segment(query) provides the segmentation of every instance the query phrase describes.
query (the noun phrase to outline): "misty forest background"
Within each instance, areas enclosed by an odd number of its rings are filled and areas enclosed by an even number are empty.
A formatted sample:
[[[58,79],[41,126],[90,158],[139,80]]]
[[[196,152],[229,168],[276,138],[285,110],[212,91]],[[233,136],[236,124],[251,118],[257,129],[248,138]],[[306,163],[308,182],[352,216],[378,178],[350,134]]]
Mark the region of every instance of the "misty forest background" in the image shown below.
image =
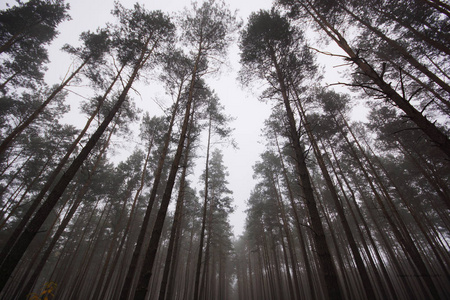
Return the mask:
[[[206,0],[170,14],[148,10],[140,3],[128,8],[116,2],[112,11],[115,21],[81,35],[78,43],[61,48],[72,57],[63,80],[57,84],[43,81],[49,64],[48,48],[58,34],[58,25],[70,19],[69,5],[62,0],[18,1],[0,12],[0,247],[0,286],[2,299],[253,299],[450,299],[450,191],[449,187],[450,39],[450,2],[435,0],[361,0],[357,1],[277,0],[272,9],[256,11],[243,21],[220,0]],[[220,76],[230,46],[239,44],[240,71],[234,87],[251,90],[271,107],[271,114],[261,130],[265,149],[253,167],[255,184],[247,201],[245,228],[242,234],[234,237],[229,216],[235,208],[223,148],[234,147],[232,117],[224,112],[225,99],[220,99],[207,82],[214,76]],[[152,101],[156,95],[138,90],[152,78],[172,101],[160,116],[136,107],[134,96]],[[84,86],[78,119],[83,121],[82,126],[67,125],[69,87]],[[330,86],[324,85],[323,73],[334,65],[322,65],[317,56],[339,58],[342,81]],[[352,109],[364,102],[367,115],[363,122],[352,118]],[[116,145],[113,140],[125,141],[138,130],[139,142]],[[127,148],[128,156],[120,161],[115,154],[115,147]],[[330,44],[340,51],[328,53]],[[248,111],[248,122],[252,122],[252,111]]]

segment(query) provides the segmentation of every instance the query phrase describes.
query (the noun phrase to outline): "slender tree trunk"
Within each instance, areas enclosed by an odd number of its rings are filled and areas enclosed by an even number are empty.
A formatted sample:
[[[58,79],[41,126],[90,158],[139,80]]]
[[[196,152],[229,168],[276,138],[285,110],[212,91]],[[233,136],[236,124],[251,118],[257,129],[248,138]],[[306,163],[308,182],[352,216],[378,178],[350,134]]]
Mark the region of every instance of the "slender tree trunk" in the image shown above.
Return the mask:
[[[25,285],[19,298],[21,299],[25,299],[27,294],[31,289],[37,280],[45,265],[49,257],[59,238],[62,234],[72,218],[82,201],[84,196],[88,189],[92,180],[92,176],[85,183],[82,188],[75,201],[69,211],[61,222],[57,230],[53,236],[51,241],[44,253],[38,265],[35,269],[28,281]],[[109,145],[112,136],[116,127],[117,123],[115,123],[108,136],[107,140],[101,150],[97,158],[91,171],[91,174],[94,174],[100,163],[106,150]]]
[[[0,91],[3,91],[5,94],[5,91],[4,90],[7,84],[18,75],[21,73],[19,72],[15,72],[14,74],[9,77],[1,84],[0,85]]]
[[[63,203],[56,216],[55,219],[50,227],[47,231],[46,235],[37,252],[36,250],[31,259],[26,270],[19,280],[16,279],[13,281],[18,283],[14,294],[9,298],[16,299],[22,290],[26,283],[32,267],[36,262],[40,254],[43,250],[47,242],[50,238],[57,223],[64,209],[68,203],[71,199],[76,189],[76,185],[74,184]],[[29,289],[32,290],[34,286]]]
[[[194,300],[200,300],[199,295],[201,266],[202,264],[203,246],[206,226],[207,210],[208,199],[209,185],[209,162],[210,148],[211,126],[211,117],[209,121],[208,137],[206,158],[205,165],[205,178],[204,193],[204,197],[202,217],[202,223],[200,235],[199,248],[197,258],[197,262],[195,275],[194,294]],[[206,268],[206,262],[203,267]]]
[[[187,256],[185,269],[184,276],[185,283],[184,288],[184,294],[182,298],[184,300],[191,299],[192,291],[193,281],[189,279],[189,272],[191,271],[192,267],[192,261],[191,263],[193,253],[194,229],[195,228],[194,223],[194,216],[192,216],[192,226],[190,234],[190,238],[188,252],[188,256]]]
[[[172,132],[182,93],[183,85],[181,84],[179,88],[176,102],[173,109],[169,126],[168,131],[165,136],[164,145],[159,158],[157,167],[154,174],[153,185],[150,194],[149,199],[143,221],[140,229],[139,234],[128,269],[122,289],[120,297],[121,300],[127,300],[131,290],[131,288],[136,271],[137,265],[143,246],[144,241],[147,231],[153,206],[157,196],[158,188],[160,183],[165,161],[169,150],[170,142],[172,138]]]
[[[215,200],[214,194],[210,196],[208,216],[204,222],[206,222],[208,230],[207,239],[205,245],[205,252],[203,265],[204,265],[202,278],[199,291],[199,299],[209,299],[207,292],[209,285],[207,283],[211,281],[208,277],[208,272],[210,269],[214,270],[214,261],[210,262],[211,253],[211,242],[213,234],[212,220],[213,216],[214,204],[214,198]],[[212,277],[214,274],[213,272],[210,276]]]
[[[386,208],[370,177],[358,157],[355,150],[348,139],[344,132],[341,132],[344,138],[347,142],[355,158],[355,159],[368,182],[374,194],[376,199],[384,214],[386,219],[389,223],[394,234],[397,239],[409,255],[413,262],[423,279],[425,281],[433,299],[440,299],[439,294],[434,283],[422,258],[408,232],[404,224],[399,219],[399,222],[395,222]],[[396,209],[394,208],[393,212],[396,213]]]
[[[283,201],[280,194],[280,190],[277,176],[276,181],[272,179],[274,187],[276,191],[277,204],[279,208],[281,214],[280,219],[280,237],[283,249],[283,252],[285,257],[286,271],[288,279],[289,288],[291,292],[291,299],[296,299],[300,300],[300,290],[299,288],[300,282],[297,276],[297,267],[294,253],[293,248],[292,240],[290,236],[290,231],[284,206]],[[281,229],[284,229],[288,243],[289,253],[290,254],[294,280],[292,285],[292,279],[290,274],[288,260],[284,240]],[[293,284],[295,287],[295,292],[294,294]]]
[[[306,287],[302,290],[307,290],[304,296],[312,300],[313,300],[317,297],[314,290],[313,277],[313,273],[306,249],[303,234],[302,234],[300,218],[298,212],[294,199],[294,197],[292,189],[282,153],[279,144],[278,137],[275,131],[275,139],[281,164],[282,166],[283,176],[285,180],[288,192],[288,197],[291,205],[296,227],[299,240],[301,253],[305,264],[306,274]],[[294,269],[298,270],[297,265]]]
[[[69,297],[66,294],[71,292],[70,288],[77,273],[78,265],[76,267],[75,264],[76,258],[80,256],[82,244],[86,235],[88,234],[89,226],[75,226],[84,221],[86,224],[90,224],[96,212],[100,202],[100,198],[98,198],[87,218],[83,220],[83,216],[88,213],[87,208],[85,208],[83,212],[79,214],[74,226],[72,227],[75,229],[80,228],[81,235],[78,239],[74,241],[72,247],[65,247],[67,258],[63,267],[58,275],[58,284],[60,287],[58,291],[59,296],[63,299],[67,299]]]
[[[83,62],[67,79],[56,88],[38,108],[25,120],[20,124],[4,139],[0,145],[0,155],[4,153],[11,144],[15,138],[37,118],[46,107],[67,85],[81,70],[88,62],[90,60],[90,56],[83,61]]]
[[[87,143],[55,186],[53,190],[42,205],[28,225],[24,230],[6,258],[0,268],[0,290],[4,287],[18,263],[41,226],[56,204],[68,185],[75,175],[98,141],[125,101],[128,93],[139,71],[149,57],[151,53],[146,55],[146,51],[142,51],[141,55],[136,64],[128,82],[118,99],[116,103],[100,125],[90,138]],[[148,40],[147,45],[149,44],[150,40]]]
[[[188,97],[185,110],[185,114],[177,149],[172,164],[169,174],[164,193],[162,197],[161,203],[152,232],[148,249],[145,256],[143,266],[139,278],[134,298],[136,300],[144,300],[146,296],[149,282],[152,274],[152,269],[157,251],[168,206],[170,202],[172,191],[179,166],[187,134],[192,104],[194,96],[194,89],[197,77],[197,70],[202,51],[199,49],[192,74]]]
[[[317,197],[317,201],[319,208],[323,215],[329,231],[332,243],[335,247],[336,258],[337,272],[341,271],[341,280],[343,287],[343,295],[344,299],[350,298],[351,293],[358,298],[362,297],[362,294],[358,294],[361,290],[361,286],[360,281],[350,279],[351,274],[349,274],[348,270],[344,262],[346,259],[347,246],[345,244],[341,247],[338,240],[342,240],[339,230],[339,226],[333,226],[332,222],[330,219],[330,214],[324,202],[325,200],[322,190],[319,189],[313,185],[313,189],[315,190]],[[352,261],[347,259],[348,265],[352,266]]]
[[[356,202],[355,197],[347,180],[341,169],[333,148],[329,146],[331,150],[335,161],[341,171],[342,176],[347,185],[348,189],[351,191],[352,197],[354,204],[355,209],[353,210],[349,199],[345,192],[343,185],[338,176],[338,173],[336,169],[330,159],[329,160],[337,181],[343,194],[350,212],[355,222],[358,218],[355,214],[354,210],[357,212],[359,219],[363,225],[367,233],[369,239],[372,245],[380,267],[382,271],[385,281],[389,288],[392,297],[396,295],[394,286],[393,285],[386,270],[384,263],[374,241],[371,236],[369,228],[365,220],[360,211],[359,207]],[[387,293],[383,287],[383,281],[379,273],[375,262],[370,251],[367,243],[364,238],[364,234],[360,227],[361,226],[356,226],[357,229],[361,238],[361,242],[364,248],[370,264],[373,270],[374,274],[381,289],[380,293],[382,294],[383,299],[388,299],[389,297]],[[325,147],[322,143],[322,147],[325,151]]]
[[[191,139],[190,134],[193,126],[192,117],[187,138],[186,147],[184,155],[183,170],[181,175],[179,191],[172,227],[171,229],[169,242],[164,267],[163,275],[160,287],[159,295],[158,299],[161,300],[167,299],[168,300],[172,299],[173,289],[173,284],[175,280],[175,270],[172,268],[175,263],[177,251],[176,246],[179,240],[181,228],[181,220],[183,213],[183,208],[185,196],[184,194],[185,190],[185,183],[191,147]],[[169,287],[166,291],[166,287],[169,282]],[[169,274],[171,275],[169,279]]]
[[[304,110],[299,98],[296,90],[294,88],[294,92],[297,98],[297,102],[302,119],[316,158],[322,173],[322,175],[330,192],[333,203],[340,220],[341,224],[348,242],[360,276],[366,293],[365,298],[368,299],[375,300],[376,296],[372,284],[371,280],[359,251],[359,248],[354,237],[340,200],[337,191],[326,166],[324,160],[311,129]]]
[[[390,175],[388,171],[385,168],[383,164],[375,154],[369,144],[364,140],[368,148],[371,152],[376,161],[387,178],[394,188],[402,202],[408,210],[408,211],[415,221],[421,232],[435,256],[436,259],[439,264],[441,269],[440,271],[444,272],[446,278],[450,278],[450,274],[448,270],[448,261],[444,262],[445,256],[437,247],[436,242],[432,240],[431,233],[424,225],[422,219],[428,222],[428,218],[426,214],[422,214],[419,217],[420,210],[416,211],[405,197],[395,181]],[[368,156],[367,159],[371,159]]]
[[[366,211],[367,212],[369,217],[363,217],[361,214],[360,210],[358,210],[364,225],[374,249],[378,253],[379,244],[382,244],[384,249],[388,255],[385,255],[385,259],[392,261],[393,268],[393,272],[395,272],[395,276],[399,278],[404,287],[409,299],[416,299],[412,290],[413,288],[407,280],[405,276],[398,276],[404,271],[399,262],[396,258],[397,256],[394,252],[392,242],[389,242],[384,233],[386,230],[381,229],[377,221],[379,219],[374,216],[369,205],[371,202],[365,195],[364,191],[362,190],[361,185],[356,178],[356,176],[353,172],[352,175],[353,181],[357,188],[361,196],[363,203],[365,203],[367,208]],[[350,184],[345,176],[343,174],[343,178],[346,184],[346,185],[353,194],[353,198],[354,204],[357,208],[356,198]],[[376,243],[372,236],[376,234],[374,233],[378,233],[381,237],[382,242]],[[368,224],[369,218],[372,219],[374,225],[376,230],[371,229]],[[400,293],[400,289],[396,287],[396,293]],[[343,172],[338,163],[338,165],[342,174]],[[379,259],[381,261],[380,255],[378,255]],[[389,280],[389,276],[385,277]]]
[[[92,259],[97,251],[96,250],[101,239],[100,238],[103,226],[110,214],[112,205],[111,204],[104,208],[95,226],[94,230],[88,242],[88,247],[85,252],[82,259],[80,267],[75,278],[74,285],[70,290],[70,299],[76,300],[86,297],[80,297],[82,290],[83,284],[89,275],[88,270],[92,263]]]
[[[275,67],[285,107],[288,120],[289,132],[292,145],[294,149],[297,171],[301,181],[301,184],[310,218],[312,227],[314,231],[314,238],[315,246],[320,265],[319,269],[322,273],[324,277],[327,290],[327,298],[335,300],[342,299],[337,272],[334,265],[327,243],[323,227],[318,210],[306,164],[306,158],[301,146],[297,130],[293,113],[290,104],[284,79],[276,58],[274,50],[272,48],[272,61]]]
[[[364,60],[357,55],[349,45],[345,39],[315,8],[308,0],[306,4],[298,0],[298,2],[314,20],[337,44],[341,49],[345,51],[351,60],[360,68],[362,72],[372,80],[388,98],[392,100],[428,137],[435,145],[441,149],[443,153],[450,157],[450,140],[447,135],[438,129],[435,124],[431,122],[411,105],[408,100],[399,95],[391,86],[389,83],[385,82],[382,76],[378,75],[376,71]]]
[[[104,101],[112,89],[119,77],[121,73],[125,66],[124,64],[121,69],[116,76],[99,102],[95,110],[91,115],[84,127],[75,140],[71,144],[63,158],[59,162],[46,181],[44,185],[38,194],[33,200],[31,205],[11,235],[8,239],[5,246],[2,250],[0,254],[0,262],[2,263],[9,251],[13,246],[16,242],[28,222],[46,194],[53,184],[55,180],[60,173],[64,166],[82,138],[85,134],[90,126],[92,122],[97,115]]]
[[[249,280],[250,286],[249,284],[250,294],[250,299],[252,300],[256,300],[255,297],[254,293],[253,280],[253,273],[251,261],[251,256],[249,255],[253,252],[250,251],[248,254],[248,258],[249,274]],[[241,300],[240,298],[239,300]]]
[[[105,279],[108,266],[112,256],[113,252],[113,248],[120,232],[118,227],[120,223],[125,212],[128,196],[124,201],[121,211],[120,215],[119,220],[114,231],[114,235],[110,243],[107,256],[104,263],[97,287],[91,299],[100,299],[99,297],[102,290],[108,288],[110,278],[109,276],[107,282],[103,289],[103,283]],[[152,138],[149,142],[149,144],[142,171],[138,188],[133,199],[133,202],[129,217],[123,233],[123,236],[119,245],[118,250],[122,248],[128,233],[129,228],[131,224],[132,216],[138,198],[144,186],[145,182],[146,172],[148,165],[149,160],[153,146],[154,137],[152,135]],[[111,276],[115,268],[113,267],[118,263],[114,256],[114,263],[111,268],[110,272]],[[105,299],[103,293],[101,299]],[[130,190],[131,194],[131,192],[131,185]]]

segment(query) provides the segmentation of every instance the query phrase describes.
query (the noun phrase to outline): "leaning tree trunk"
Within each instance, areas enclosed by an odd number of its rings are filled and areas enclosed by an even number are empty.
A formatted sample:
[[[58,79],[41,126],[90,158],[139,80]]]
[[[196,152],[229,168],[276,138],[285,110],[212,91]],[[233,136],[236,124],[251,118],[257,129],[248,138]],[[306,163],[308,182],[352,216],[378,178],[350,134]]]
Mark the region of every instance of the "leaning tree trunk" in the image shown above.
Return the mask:
[[[181,175],[179,191],[172,227],[170,233],[170,237],[164,267],[163,275],[160,287],[159,295],[158,300],[164,300],[165,298],[170,299],[173,292],[173,282],[175,279],[175,271],[172,267],[175,265],[176,257],[176,246],[180,237],[181,224],[181,220],[183,215],[183,208],[185,196],[184,194],[185,190],[185,183],[187,172],[187,163],[188,165],[191,144],[190,129],[187,137],[185,153],[184,152],[183,170]],[[166,293],[167,283],[172,284],[172,288],[169,286]],[[190,128],[192,130],[192,122],[193,118],[192,117]],[[170,272],[172,276],[171,275],[170,281],[169,278]]]
[[[153,185],[150,194],[149,199],[143,221],[131,259],[121,292],[120,297],[121,300],[127,300],[130,293],[138,262],[143,246],[144,241],[147,231],[153,206],[155,201],[164,167],[164,165],[169,149],[170,142],[172,138],[172,132],[182,94],[183,85],[180,85],[176,102],[173,109],[169,126],[168,131],[165,136],[164,145],[159,158],[157,167],[154,174]]]
[[[305,127],[317,161],[321,170],[322,174],[332,198],[334,206],[338,215],[346,237],[347,239],[361,279],[366,294],[364,298],[373,300],[377,298],[369,275],[364,263],[358,246],[352,232],[337,191],[326,166],[324,160],[311,129],[304,110],[296,90],[294,88],[294,93],[297,98],[297,102],[303,123]]]
[[[304,195],[307,209],[309,213],[311,224],[314,231],[313,238],[320,266],[319,269],[324,277],[327,291],[325,292],[330,299],[342,299],[337,271],[333,262],[330,251],[328,247],[324,230],[313,191],[306,162],[306,158],[300,143],[300,138],[296,126],[293,112],[290,105],[290,101],[288,97],[288,93],[284,78],[273,49],[271,49],[272,63],[274,64],[285,108],[288,121],[289,132],[292,145],[294,150],[297,170]]]
[[[152,273],[152,269],[155,259],[167,211],[176,177],[181,159],[188,130],[192,104],[194,96],[194,90],[197,79],[197,70],[200,60],[202,51],[199,49],[195,62],[190,85],[185,111],[184,120],[182,126],[177,148],[169,174],[164,193],[162,197],[161,203],[152,232],[147,252],[145,256],[142,269],[138,281],[134,298],[136,300],[144,300],[147,294],[148,286]],[[128,295],[121,294],[121,299],[125,299]]]
[[[63,158],[59,162],[46,181],[46,182],[36,197],[35,197],[27,211],[8,239],[0,254],[0,263],[3,263],[3,261],[10,250],[16,242],[26,225],[41,202],[68,160],[70,156],[76,148],[78,144],[85,134],[90,126],[92,122],[97,115],[101,107],[107,96],[108,96],[119,77],[125,66],[124,64],[100,100],[95,109],[90,116],[84,127],[67,150]]]
[[[136,64],[126,86],[120,95],[116,103],[100,125],[88,141],[81,151],[55,186],[52,191],[18,239],[16,243],[12,248],[2,264],[0,268],[0,289],[3,289],[6,283],[31,242],[54,207],[70,182],[73,178],[96,144],[125,101],[129,90],[131,89],[133,83],[137,76],[139,71],[150,56],[151,52],[146,55],[146,51],[142,51],[141,55]],[[146,44],[149,44],[150,40],[149,38]]]
[[[83,62],[69,77],[56,88],[38,108],[24,121],[20,124],[4,139],[0,145],[0,156],[4,153],[11,144],[15,138],[27,128],[42,112],[46,107],[67,85],[81,70],[88,62],[90,60],[90,56],[83,61]]]
[[[53,236],[51,241],[44,253],[38,265],[35,269],[25,285],[19,298],[20,299],[25,299],[28,293],[32,288],[37,280],[45,265],[53,249],[56,245],[59,238],[62,234],[72,218],[82,201],[84,196],[88,189],[92,180],[91,176],[85,183],[72,206],[61,222],[61,223]],[[99,165],[103,156],[106,151],[108,147],[116,125],[118,124],[116,122],[111,130],[109,135],[98,156],[91,171],[91,175],[95,172]]]
[[[354,203],[354,209],[352,209],[352,205],[341,181],[339,178],[338,173],[333,163],[326,153],[325,147],[322,142],[322,148],[325,153],[325,157],[328,157],[329,162],[332,169],[337,182],[343,195],[352,217],[355,221],[358,220],[357,215],[361,221],[362,225],[366,230],[368,237],[371,242],[373,246],[373,250],[378,261],[378,264],[381,269],[386,283],[392,296],[396,295],[394,286],[390,279],[380,254],[371,236],[370,231],[358,205],[357,205],[353,191],[350,187],[346,178],[342,172],[342,175],[352,196]],[[383,287],[383,279],[380,274],[377,270],[377,265],[373,258],[369,248],[368,244],[364,238],[364,234],[360,226],[356,226],[356,230],[357,230],[361,239],[361,244],[362,244],[379,286],[381,287],[381,291],[383,299],[388,299],[389,297],[386,290]],[[329,147],[331,150],[335,161],[339,168],[340,168],[339,162],[338,162],[334,151],[332,147]]]
[[[372,82],[378,86],[378,87],[386,97],[390,99],[422,130],[435,145],[441,149],[444,154],[450,157],[450,140],[447,135],[437,128],[435,124],[429,121],[424,115],[411,105],[409,101],[397,93],[392,86],[388,83],[374,70],[372,66],[368,64],[365,60],[359,57],[353,50],[345,39],[317,10],[308,0],[306,4],[298,0],[297,1],[306,11],[330,38],[332,38],[341,49],[345,51],[349,57]]]
[[[341,128],[341,133],[348,144],[360,168],[368,182],[374,194],[376,199],[382,210],[386,219],[389,223],[395,236],[411,259],[426,284],[433,299],[440,299],[439,293],[425,264],[405,225],[401,219],[399,219],[397,210],[394,207],[392,211],[397,218],[397,222],[395,222],[391,214],[387,209],[375,187],[371,179],[359,158],[358,157],[356,151],[344,132],[343,133]],[[391,201],[387,199],[390,204],[392,205]]]

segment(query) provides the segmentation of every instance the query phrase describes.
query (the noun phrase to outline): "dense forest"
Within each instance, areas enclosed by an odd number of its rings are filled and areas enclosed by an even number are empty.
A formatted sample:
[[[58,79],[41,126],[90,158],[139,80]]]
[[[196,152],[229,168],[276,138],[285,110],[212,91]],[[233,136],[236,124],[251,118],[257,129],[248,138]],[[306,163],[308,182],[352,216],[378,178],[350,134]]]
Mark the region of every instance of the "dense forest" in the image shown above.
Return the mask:
[[[65,45],[61,50],[71,56],[63,81],[51,86],[46,79],[49,68],[49,49],[59,33],[58,27],[70,19],[70,5],[63,0],[20,0],[0,11],[0,299],[157,299],[161,300],[368,299],[450,299],[450,136],[450,2],[443,0],[276,0],[271,9],[255,11],[244,21],[227,4],[219,0],[195,2],[173,14],[148,10],[140,3],[128,8],[117,0],[111,13],[114,21],[80,34],[78,45]],[[253,166],[254,185],[248,197],[244,232],[235,237],[230,216],[235,206],[223,149],[236,146],[233,137],[233,117],[224,112],[225,103],[208,83],[212,76],[220,76],[231,46],[238,45],[240,69],[234,87],[250,90],[271,107],[271,114],[261,129],[264,147]],[[138,108],[133,97],[151,74],[172,101],[162,115]],[[70,110],[68,86],[82,86],[94,96],[83,98],[79,114],[80,126],[68,124],[65,118]],[[345,73],[340,81],[326,85],[323,79],[330,65],[323,65],[319,57],[337,59]],[[353,116],[354,108],[364,102],[367,116],[358,122]],[[138,130],[139,143],[116,145],[115,138],[124,141]],[[116,147],[128,148],[127,157],[119,160],[114,153]],[[149,99],[154,96],[147,92],[140,97]]]

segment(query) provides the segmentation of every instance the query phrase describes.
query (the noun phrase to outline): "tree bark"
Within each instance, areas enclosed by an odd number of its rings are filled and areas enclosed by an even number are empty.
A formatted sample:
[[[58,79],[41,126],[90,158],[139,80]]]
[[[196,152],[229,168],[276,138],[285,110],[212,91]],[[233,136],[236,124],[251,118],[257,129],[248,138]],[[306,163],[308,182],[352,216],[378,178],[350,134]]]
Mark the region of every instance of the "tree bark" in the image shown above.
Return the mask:
[[[97,115],[104,101],[111,91],[119,77],[125,66],[124,64],[111,84],[105,92],[102,98],[86,123],[84,127],[75,140],[71,144],[64,156],[59,162],[46,181],[44,185],[38,194],[34,199],[32,203],[18,225],[16,227],[0,253],[0,262],[2,263],[4,259],[17,240],[35,211],[61,171],[80,141],[86,133],[92,122]]]
[[[165,137],[163,149],[162,149],[154,175],[153,185],[150,194],[146,210],[139,233],[139,234],[128,269],[120,296],[120,300],[127,300],[130,293],[132,284],[136,271],[137,265],[143,246],[144,241],[147,231],[153,206],[157,196],[158,188],[162,178],[161,178],[172,137],[172,132],[182,93],[183,85],[181,84],[178,91],[177,99],[174,106],[171,117],[168,130]]]
[[[307,11],[318,25],[335,41],[340,48],[346,52],[350,60],[358,66],[364,74],[370,78],[380,89],[385,96],[393,101],[399,108],[405,112],[406,116],[412,120],[428,137],[449,159],[450,157],[450,140],[447,135],[438,129],[435,124],[431,122],[411,105],[408,100],[404,98],[393,89],[390,84],[385,82],[383,78],[364,60],[359,57],[348,44],[344,37],[329,23],[326,21],[309,1],[305,4],[299,0],[296,1]]]
[[[180,181],[179,194],[177,200],[173,223],[170,233],[170,237],[167,251],[162,280],[160,286],[159,296],[158,299],[161,300],[167,299],[168,300],[172,299],[173,289],[173,284],[175,280],[175,271],[172,266],[175,265],[177,251],[177,247],[181,233],[181,221],[183,214],[183,210],[185,195],[185,183],[191,147],[190,129],[187,137],[186,147],[184,155],[183,169]],[[165,289],[169,283],[169,289]],[[192,128],[192,118],[190,128]]]
[[[34,237],[56,204],[68,185],[75,175],[110,123],[126,100],[126,96],[139,72],[151,53],[147,55],[145,51],[142,51],[141,55],[136,64],[126,86],[120,95],[116,103],[86,144],[56,185],[52,191],[23,232],[6,257],[0,268],[0,289],[4,289],[3,288]],[[147,45],[149,44],[150,40],[148,40]]]
[[[297,171],[300,178],[301,184],[310,218],[312,227],[314,231],[313,238],[320,266],[319,269],[324,276],[327,292],[327,298],[335,300],[342,299],[337,272],[334,265],[327,243],[323,226],[321,222],[308,171],[305,154],[302,149],[293,114],[288,96],[284,78],[273,49],[272,50],[272,62],[275,67],[280,88],[288,120],[289,131],[291,142],[294,149]]]
[[[202,52],[200,47],[195,62],[190,85],[188,98],[186,105],[184,119],[176,152],[172,164],[161,203],[152,232],[149,246],[144,259],[143,267],[140,274],[134,297],[135,300],[144,300],[147,294],[148,286],[152,273],[152,269],[157,251],[160,238],[172,192],[183,151],[185,141],[187,134],[192,104],[194,96],[194,90],[197,77],[197,70],[201,55]],[[121,295],[121,300],[126,299],[125,295]]]
[[[297,98],[297,102],[301,116],[304,125],[314,152],[317,161],[321,170],[323,178],[324,178],[338,216],[348,242],[360,276],[365,290],[365,298],[368,299],[375,300],[376,298],[374,289],[369,275],[360,253],[359,248],[354,237],[340,200],[337,191],[326,166],[324,160],[311,129],[299,97],[296,90],[294,88],[294,93]]]
[[[15,138],[27,128],[40,114],[46,107],[67,85],[81,70],[89,61],[90,57],[87,57],[82,63],[74,72],[72,72],[70,76],[53,91],[41,105],[24,121],[20,124],[4,139],[0,145],[0,156],[4,153],[11,144]]]

